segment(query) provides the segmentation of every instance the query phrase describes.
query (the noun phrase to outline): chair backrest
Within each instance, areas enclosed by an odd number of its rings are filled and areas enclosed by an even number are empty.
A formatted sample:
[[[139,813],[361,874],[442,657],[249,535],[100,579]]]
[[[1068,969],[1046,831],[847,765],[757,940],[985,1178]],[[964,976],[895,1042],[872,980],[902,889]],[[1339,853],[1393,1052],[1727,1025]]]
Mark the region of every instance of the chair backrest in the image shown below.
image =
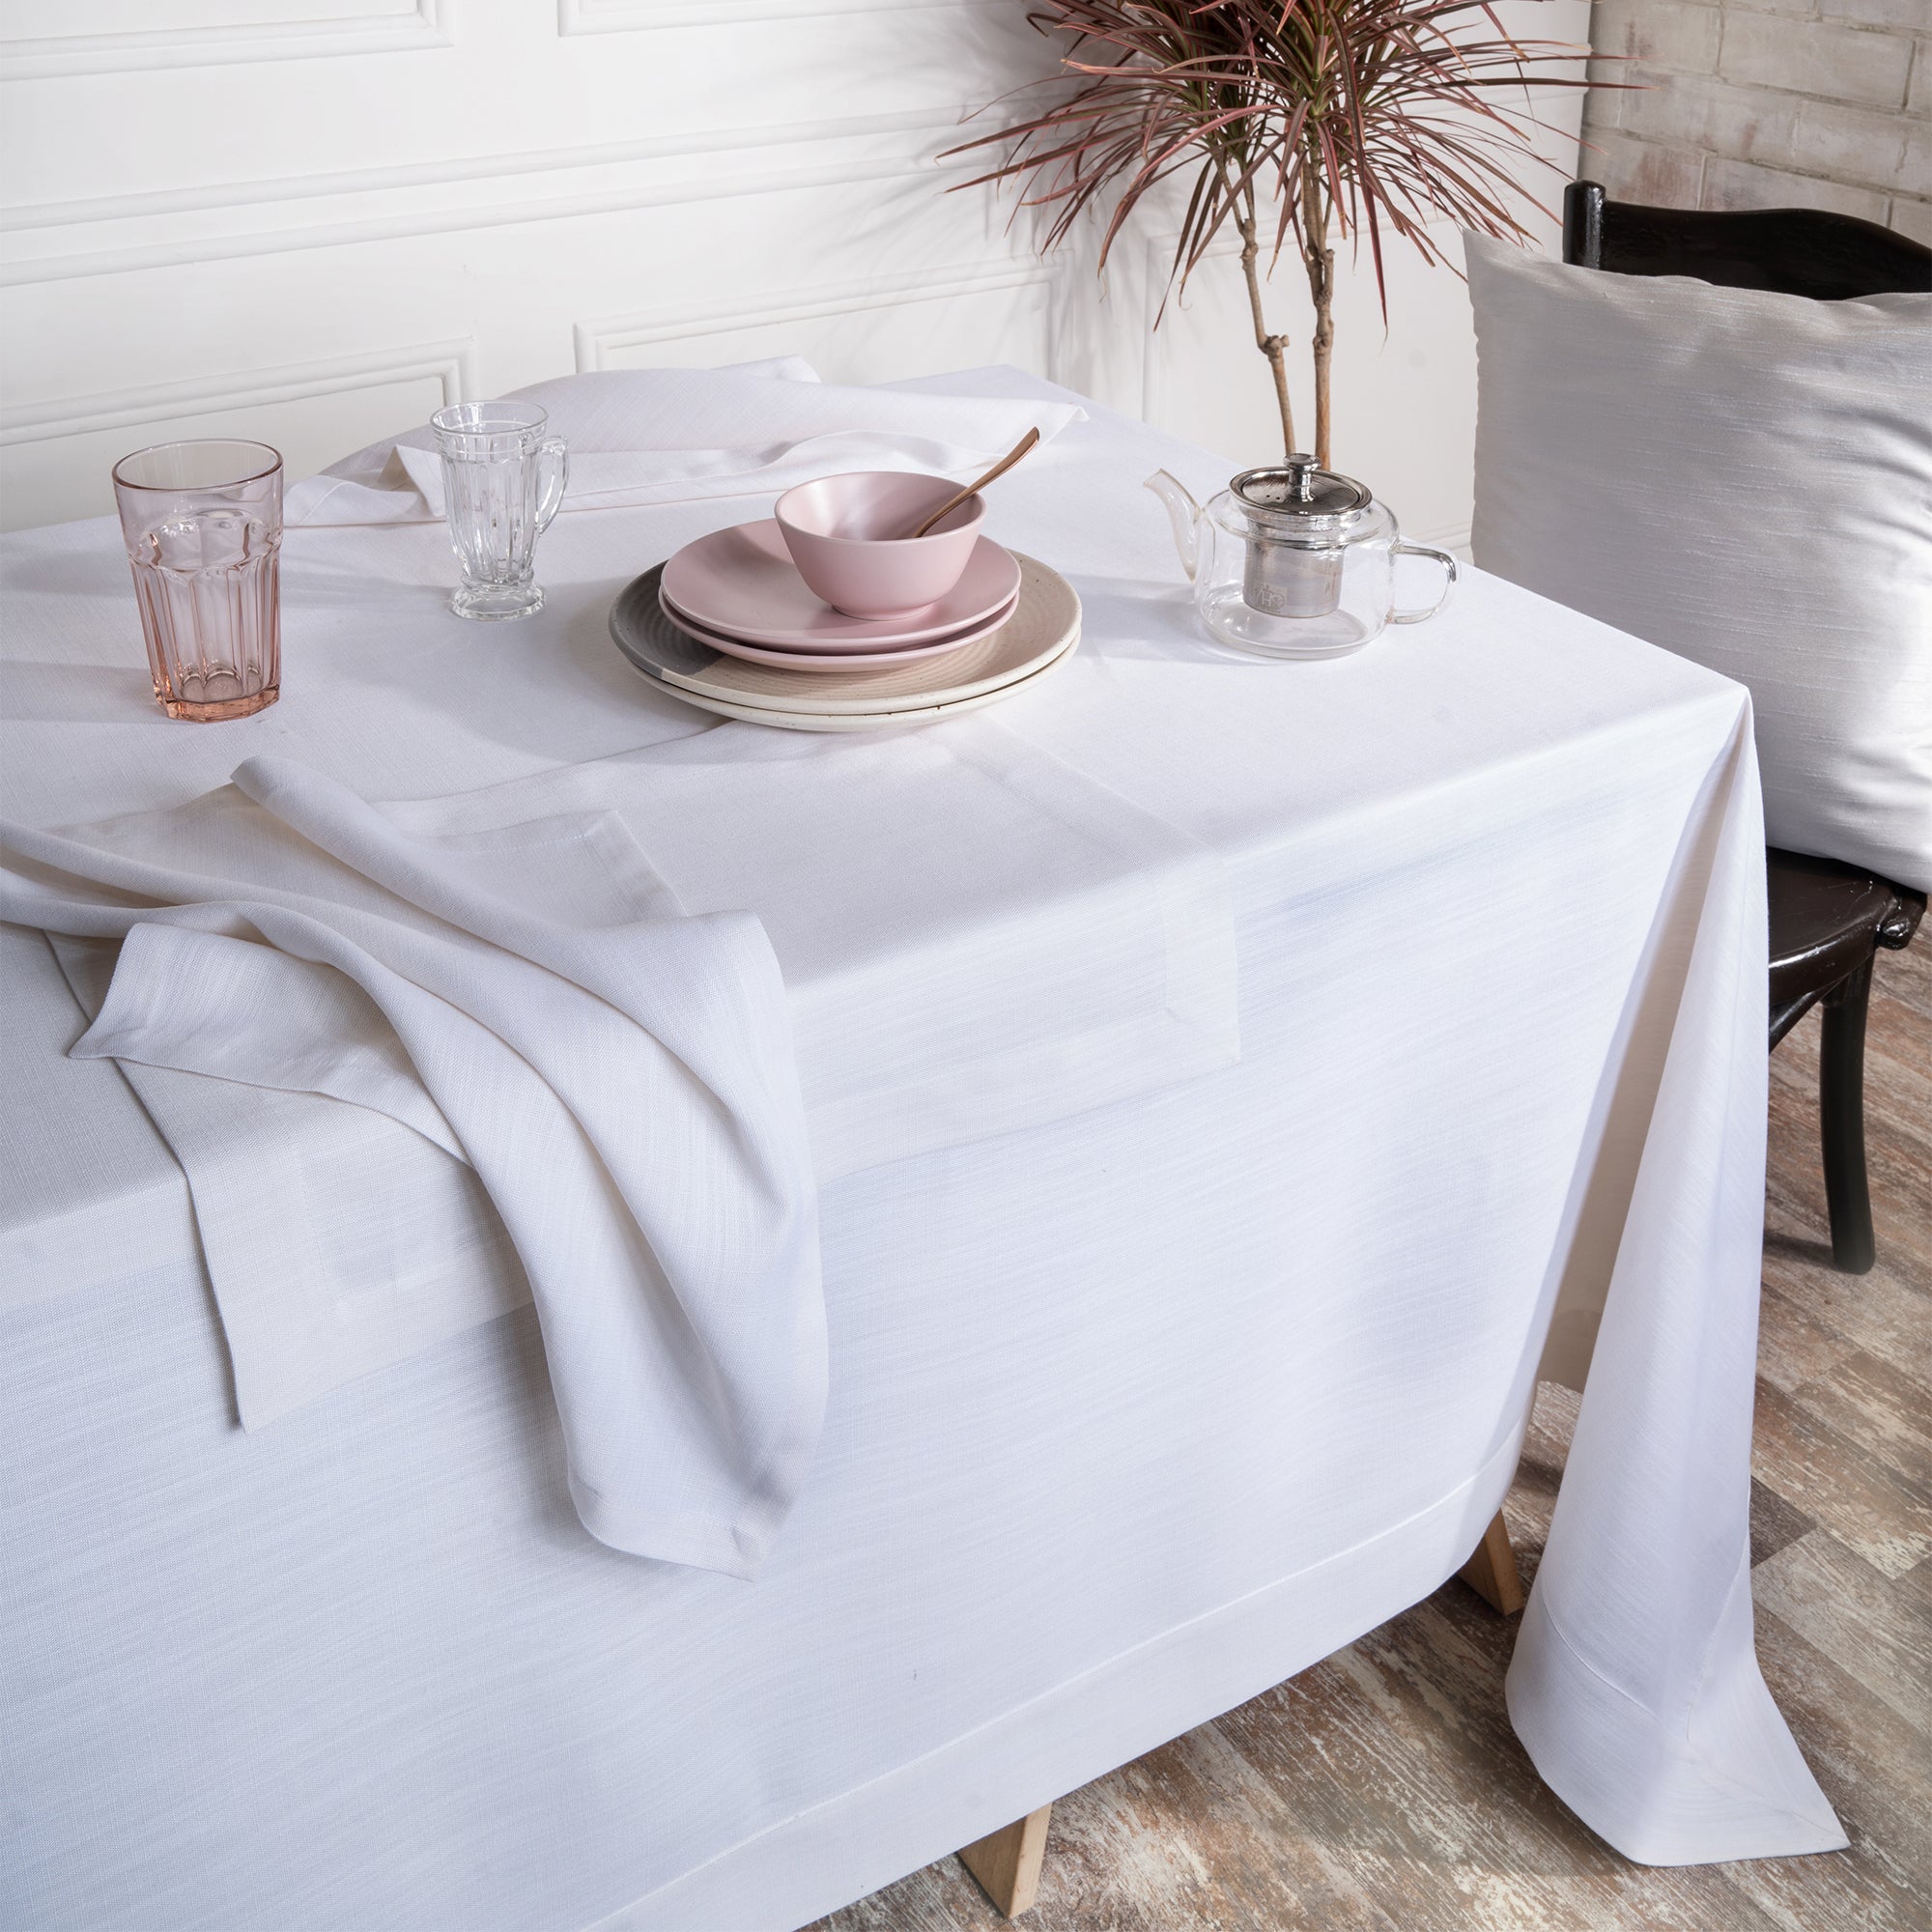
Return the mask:
[[[1836,213],[1799,209],[1725,212],[1688,211],[1610,201],[1600,184],[1578,180],[1565,193],[1563,259],[1567,264],[1634,275],[1688,275],[1719,286],[1765,290],[1828,301],[1880,294],[1932,291],[1932,250],[1873,223]]]

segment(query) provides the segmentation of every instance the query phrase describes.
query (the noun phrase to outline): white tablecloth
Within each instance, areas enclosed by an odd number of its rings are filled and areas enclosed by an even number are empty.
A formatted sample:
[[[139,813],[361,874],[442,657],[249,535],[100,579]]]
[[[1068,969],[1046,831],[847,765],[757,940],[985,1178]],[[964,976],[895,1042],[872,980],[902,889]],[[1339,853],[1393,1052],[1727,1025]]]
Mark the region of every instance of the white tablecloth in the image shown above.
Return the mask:
[[[61,1057],[84,1024],[41,938],[8,928],[0,1358],[4,1471],[0,1918],[47,1927],[786,1928],[995,1827],[1311,1662],[1426,1593],[1465,1558],[1509,1482],[1537,1361],[1588,1383],[1570,1468],[1510,1680],[1511,1717],[1550,1784],[1632,1857],[1672,1861],[1822,1849],[1844,1841],[1759,1679],[1750,1645],[1746,1510],[1764,1105],[1762,861],[1747,712],[1736,687],[1480,575],[1442,617],[1333,666],[1237,664],[1197,640],[1147,471],[1217,481],[1211,461],[1096,410],[1001,486],[991,529],[1069,573],[1088,612],[1080,655],[997,721],[1219,862],[1235,905],[1240,1059],[955,1145],[864,1150],[820,1193],[831,1387],[823,1438],[789,1522],[754,1583],[619,1555],[585,1536],[562,1490],[558,1427],[519,1284],[466,1169],[406,1127],[329,1101],[313,1148],[280,1150],[282,1184],[321,1193],[384,1132],[423,1151],[422,1230],[396,1241],[390,1293],[436,1303],[423,1345],[243,1433],[180,1173],[110,1065]],[[116,535],[104,522],[13,538],[0,810],[43,827],[182,804],[264,751],[298,757],[370,798],[440,797],[675,740],[744,741],[641,688],[602,635],[620,584],[689,535],[753,512],[746,500],[566,512],[538,553],[551,605],[533,624],[481,634],[441,610],[450,558],[434,526],[292,530],[285,554],[286,696],[258,720],[204,731],[152,710]],[[892,984],[894,878],[870,879],[867,918],[812,918],[862,854],[763,867],[754,841],[711,875],[643,829],[639,842],[690,909],[756,912],[792,989],[804,1084],[836,1079],[838,989]],[[1007,371],[933,386],[1049,393]]]

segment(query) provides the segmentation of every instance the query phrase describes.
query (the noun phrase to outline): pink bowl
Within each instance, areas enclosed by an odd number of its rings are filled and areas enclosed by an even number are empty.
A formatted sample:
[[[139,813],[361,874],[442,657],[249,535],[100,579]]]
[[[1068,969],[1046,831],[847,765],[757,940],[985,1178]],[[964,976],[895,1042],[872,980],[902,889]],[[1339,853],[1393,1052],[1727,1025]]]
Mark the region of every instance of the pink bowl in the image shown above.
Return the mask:
[[[865,619],[892,617],[922,609],[946,595],[962,577],[977,542],[985,505],[977,494],[956,507],[927,535],[914,540],[906,534],[959,488],[943,477],[915,473],[871,471],[835,475],[797,486],[779,497],[774,513],[786,546],[804,582],[818,597],[849,616]]]

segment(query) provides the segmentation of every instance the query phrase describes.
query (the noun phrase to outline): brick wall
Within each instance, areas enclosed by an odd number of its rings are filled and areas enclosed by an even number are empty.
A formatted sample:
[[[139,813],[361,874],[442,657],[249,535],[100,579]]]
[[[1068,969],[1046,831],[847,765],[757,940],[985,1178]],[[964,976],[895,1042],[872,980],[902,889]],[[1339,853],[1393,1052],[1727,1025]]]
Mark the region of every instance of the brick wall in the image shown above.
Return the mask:
[[[1613,198],[1668,206],[1714,209],[1808,205],[1863,216],[1932,245],[1932,0],[1594,0],[1592,41],[1597,53],[1634,58],[1593,64],[1593,80],[1642,83],[1641,93],[1594,88],[1587,99],[1580,174],[1603,181]]]

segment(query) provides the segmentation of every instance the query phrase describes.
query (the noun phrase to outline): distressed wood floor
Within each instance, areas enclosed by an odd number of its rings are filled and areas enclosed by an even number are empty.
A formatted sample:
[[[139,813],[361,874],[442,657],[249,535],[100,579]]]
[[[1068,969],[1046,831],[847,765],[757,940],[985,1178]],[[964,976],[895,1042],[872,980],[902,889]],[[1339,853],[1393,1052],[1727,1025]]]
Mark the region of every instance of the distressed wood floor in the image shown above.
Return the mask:
[[[1302,1675],[1059,1802],[1031,1932],[1432,1932],[1479,1928],[1631,1928],[1631,1932],[1923,1932],[1932,1927],[1932,931],[1903,954],[1880,954],[1867,1060],[1868,1141],[1880,1262],[1861,1279],[1832,1270],[1815,1122],[1817,1015],[1809,1017],[1774,1056],[1770,1174],[1754,1466],[1753,1556],[1759,1653],[1767,1679],[1853,1842],[1843,1854],[1676,1871],[1633,1867],[1597,1839],[1540,1784],[1507,1725],[1500,1686],[1515,1630],[1457,1582]],[[1004,1924],[955,1859],[947,1859],[820,1922],[809,1932],[961,1932]],[[1538,1562],[1576,1399],[1546,1384],[1507,1515],[1526,1577]]]

